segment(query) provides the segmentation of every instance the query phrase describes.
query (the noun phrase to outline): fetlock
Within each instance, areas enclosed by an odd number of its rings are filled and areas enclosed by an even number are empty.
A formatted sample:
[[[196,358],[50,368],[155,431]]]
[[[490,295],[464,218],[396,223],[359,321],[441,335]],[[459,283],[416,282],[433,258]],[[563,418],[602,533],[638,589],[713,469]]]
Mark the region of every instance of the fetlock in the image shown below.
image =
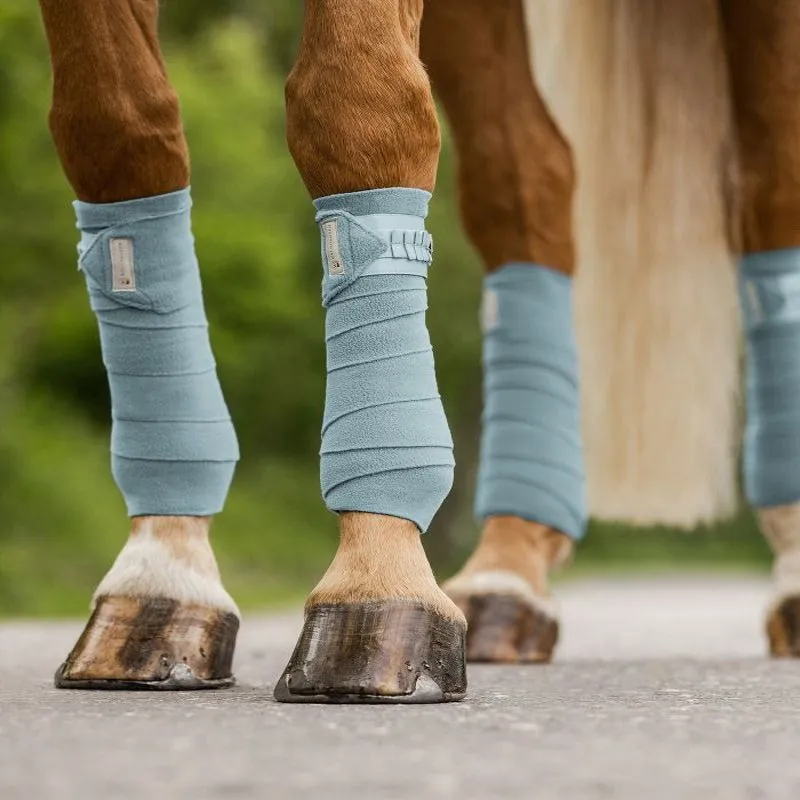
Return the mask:
[[[56,686],[63,688],[111,689],[117,688],[184,689],[219,688],[233,684],[232,663],[240,621],[239,609],[221,584],[219,572],[208,538],[209,519],[198,517],[144,517],[134,519],[130,538],[94,594],[92,614],[81,636],[56,674]]]
[[[466,690],[465,653],[465,619],[453,602],[438,588],[420,541],[420,533],[411,522],[387,516],[368,514],[342,514],[340,547],[328,571],[309,597],[306,606],[304,627],[293,653],[275,688],[275,698],[284,702],[439,702],[462,699]]]
[[[800,657],[800,503],[759,509],[757,516],[762,532],[773,550],[772,585],[771,599],[766,614],[766,631],[770,654],[776,657]]]
[[[550,660],[558,639],[559,627],[557,606],[549,591],[549,574],[569,558],[573,545],[568,537],[546,526],[510,516],[498,516],[487,520],[479,545],[460,572],[444,584],[443,588],[464,613],[468,623],[467,656],[469,661],[498,662],[545,662]]]

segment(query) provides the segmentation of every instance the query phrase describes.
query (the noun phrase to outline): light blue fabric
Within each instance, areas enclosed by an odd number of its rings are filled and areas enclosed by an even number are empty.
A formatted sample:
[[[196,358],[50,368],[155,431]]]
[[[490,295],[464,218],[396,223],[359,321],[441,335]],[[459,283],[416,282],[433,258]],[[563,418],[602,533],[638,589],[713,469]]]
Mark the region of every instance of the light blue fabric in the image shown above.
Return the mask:
[[[546,267],[524,263],[511,263],[486,276],[484,292],[484,406],[479,475],[476,497],[476,514],[479,519],[508,514],[549,525],[577,540],[584,534],[587,516],[580,418],[577,352],[573,332],[572,279]]]
[[[331,196],[314,200],[322,233],[323,304],[326,309],[327,384],[321,448],[321,488],[327,507],[334,512],[353,511],[379,513],[411,520],[424,532],[452,486],[454,462],[451,436],[436,383],[433,354],[425,320],[427,305],[426,273],[432,257],[432,242],[423,227],[430,195],[420,190],[397,188]]]
[[[188,189],[166,195],[112,204],[74,203],[81,235],[78,264],[86,279],[92,308],[99,323],[104,364],[108,373],[112,402],[112,471],[131,515],[212,515],[222,510],[239,455],[236,436],[219,382],[210,343],[190,220],[191,194]],[[132,255],[132,291],[115,282],[115,263],[111,248],[121,241]]]
[[[747,376],[747,414],[743,466],[745,491],[748,501],[759,508],[800,502],[800,249],[786,249],[745,255],[740,264],[740,292],[746,336]]]

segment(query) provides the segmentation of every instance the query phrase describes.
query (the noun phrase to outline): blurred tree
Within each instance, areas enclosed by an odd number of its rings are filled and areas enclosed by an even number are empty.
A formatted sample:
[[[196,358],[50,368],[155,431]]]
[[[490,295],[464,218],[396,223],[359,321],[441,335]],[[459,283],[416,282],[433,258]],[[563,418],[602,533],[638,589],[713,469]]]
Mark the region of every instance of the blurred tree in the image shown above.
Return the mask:
[[[165,35],[190,38],[195,36],[211,27],[214,23],[222,20],[237,11],[241,10],[245,4],[240,0],[160,0],[159,7],[161,28]]]
[[[162,30],[166,36],[182,39],[195,38],[225,19],[234,15],[265,32],[265,50],[271,66],[282,76],[288,74],[294,59],[302,27],[303,7],[302,0],[272,0],[268,4],[258,0],[160,0],[160,14]]]

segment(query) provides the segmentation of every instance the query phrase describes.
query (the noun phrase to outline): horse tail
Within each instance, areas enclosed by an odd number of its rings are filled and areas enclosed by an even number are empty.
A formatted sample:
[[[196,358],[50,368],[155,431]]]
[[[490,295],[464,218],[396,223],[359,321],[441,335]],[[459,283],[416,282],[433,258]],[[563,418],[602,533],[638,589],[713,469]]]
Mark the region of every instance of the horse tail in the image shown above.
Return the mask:
[[[578,180],[575,225],[579,264],[575,287],[576,326],[581,360],[583,420],[591,514],[601,519],[687,528],[728,517],[737,507],[737,459],[741,435],[740,406],[739,313],[731,232],[735,191],[735,165],[728,82],[717,0],[525,0],[534,73],[544,100],[575,152]]]

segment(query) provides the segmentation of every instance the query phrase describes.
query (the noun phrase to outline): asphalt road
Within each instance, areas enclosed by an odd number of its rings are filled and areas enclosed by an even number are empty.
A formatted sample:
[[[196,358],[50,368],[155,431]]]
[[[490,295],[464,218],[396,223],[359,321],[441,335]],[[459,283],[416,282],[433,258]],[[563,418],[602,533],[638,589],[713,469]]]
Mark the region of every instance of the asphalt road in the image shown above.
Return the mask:
[[[169,694],[70,692],[51,689],[51,675],[77,634],[81,623],[13,623],[0,625],[0,800],[126,800],[130,798],[228,798],[354,800],[518,799],[745,800],[800,798],[800,663],[765,660],[761,618],[769,587],[759,579],[690,579],[574,583],[562,588],[563,643],[555,664],[545,667],[472,667],[466,701],[446,706],[341,707],[280,705],[272,702],[271,688],[294,643],[300,617],[294,615],[245,619],[238,652],[238,686],[230,691]]]

